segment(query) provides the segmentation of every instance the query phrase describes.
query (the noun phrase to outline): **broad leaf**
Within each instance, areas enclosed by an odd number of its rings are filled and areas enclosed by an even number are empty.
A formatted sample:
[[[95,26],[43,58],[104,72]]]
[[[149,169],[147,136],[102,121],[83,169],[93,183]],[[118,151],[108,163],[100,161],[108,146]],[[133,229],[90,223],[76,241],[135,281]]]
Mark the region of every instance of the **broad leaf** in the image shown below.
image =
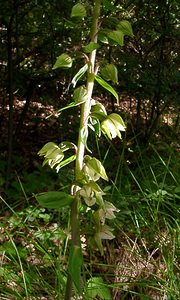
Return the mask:
[[[101,121],[105,119],[107,115],[106,109],[105,108],[100,102],[93,100],[91,102],[91,116],[95,117],[96,118]]]
[[[125,45],[124,44],[124,33],[120,30],[116,30],[114,31],[110,31],[112,32],[108,33],[108,37],[114,41],[121,46]]]
[[[72,60],[70,56],[65,53],[64,53],[60,55],[57,59],[52,69],[55,70],[53,69],[62,68],[70,68],[72,65]]]
[[[80,246],[71,246],[70,250],[69,263],[68,270],[76,287],[79,293],[80,291],[81,293],[81,268],[83,260],[82,257],[82,251]]]
[[[87,99],[88,96],[86,87],[84,86],[79,86],[81,87],[76,88],[73,94],[73,98],[76,104],[80,104],[84,103]]]
[[[53,191],[49,191],[51,192],[40,193],[42,194],[35,195],[35,197],[39,203],[41,205],[46,208],[53,209],[59,209],[63,207],[71,205],[72,201],[73,201],[73,197],[70,195],[63,192]]]
[[[100,45],[98,43],[90,42],[87,46],[83,47],[83,50],[88,53],[90,53],[94,50],[99,49]]]
[[[100,277],[93,277],[89,279],[87,283],[87,294],[88,298],[92,299],[96,299],[98,297],[103,300],[111,300],[112,298],[109,288],[103,283],[103,279]]]
[[[101,30],[98,35],[98,39],[101,43],[108,44],[109,44],[109,41],[107,36],[108,32],[107,30]]]
[[[61,108],[62,109],[57,110],[58,114],[59,113],[65,110],[79,105],[83,103],[87,100],[87,91],[85,87],[83,86],[82,86],[78,88],[74,91],[73,97],[75,101],[74,101],[70,103],[66,106]]]
[[[117,29],[123,32],[125,36],[126,35],[127,35],[131,37],[135,36],[133,34],[133,32],[132,27],[130,22],[126,20],[122,20],[122,22],[121,20],[119,24],[118,22]]]
[[[95,192],[100,193],[103,195],[105,195],[105,194],[98,184],[96,182],[92,181],[89,182],[89,186],[91,186],[91,187]]]
[[[71,18],[75,17],[78,18],[82,18],[86,16],[86,10],[84,6],[85,5],[83,5],[79,3],[78,3],[72,7],[71,16]]]
[[[84,75],[88,68],[88,65],[86,64],[81,68],[80,69],[73,78],[72,80],[72,84],[74,88],[75,88],[75,87],[77,83],[83,75]]]
[[[114,90],[112,86],[108,84],[105,80],[103,80],[100,76],[96,75],[95,78],[95,79],[98,83],[112,94],[116,99],[118,104],[118,95],[116,91]]]
[[[109,64],[105,65],[105,66],[101,68],[101,71],[100,69],[101,74],[105,80],[110,80],[115,83],[119,82],[118,81],[118,72],[116,66],[113,64]]]

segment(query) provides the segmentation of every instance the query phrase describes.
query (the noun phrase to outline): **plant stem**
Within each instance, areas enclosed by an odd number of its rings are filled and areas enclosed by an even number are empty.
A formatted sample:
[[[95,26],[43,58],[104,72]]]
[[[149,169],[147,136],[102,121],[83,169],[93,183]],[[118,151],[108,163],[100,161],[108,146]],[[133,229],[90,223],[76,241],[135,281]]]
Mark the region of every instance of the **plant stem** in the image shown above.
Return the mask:
[[[83,133],[87,130],[88,120],[89,115],[91,107],[91,101],[94,84],[95,69],[96,51],[97,50],[94,50],[90,53],[89,58],[89,63],[87,81],[87,89],[88,97],[86,102],[81,105],[81,112],[80,125],[78,141],[78,145],[76,163],[76,181],[78,181],[81,177],[81,172],[83,164],[84,153],[85,149],[85,143],[82,142],[83,138],[82,140]],[[90,38],[91,36],[91,42],[97,43],[98,21],[98,19],[100,14],[101,0],[95,0],[95,4],[93,14],[92,24]]]
[[[95,70],[96,54],[96,50],[93,50],[89,56],[87,80],[87,95],[88,93],[87,101],[81,105],[80,125],[79,130],[78,142],[76,158],[75,175],[75,183],[77,184],[81,181],[82,177],[83,159],[84,159],[85,147],[86,142],[84,139],[84,133],[88,131],[88,119],[91,107],[91,101],[93,90],[94,84]],[[71,240],[72,246],[81,246],[80,238],[79,205],[79,199],[77,195],[72,203],[71,210]],[[95,0],[94,5],[93,16],[90,37],[92,42],[97,43],[98,23],[99,18],[100,14],[101,2],[103,0]],[[67,284],[66,285],[66,289],[65,300],[71,300],[73,282],[70,274],[68,274]],[[76,195],[76,189],[73,194]],[[86,140],[87,140],[88,133],[86,136]]]

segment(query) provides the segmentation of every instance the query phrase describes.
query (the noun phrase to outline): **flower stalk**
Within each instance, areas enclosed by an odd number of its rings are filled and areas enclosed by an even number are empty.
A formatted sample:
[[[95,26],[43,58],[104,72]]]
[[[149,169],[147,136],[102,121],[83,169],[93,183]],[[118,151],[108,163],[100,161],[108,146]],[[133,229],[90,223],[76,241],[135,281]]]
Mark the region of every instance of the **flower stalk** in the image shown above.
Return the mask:
[[[96,56],[96,49],[94,49],[89,55],[87,77],[87,82],[86,86],[87,90],[87,98],[85,102],[81,104],[80,123],[78,140],[76,157],[75,174],[75,186],[82,180],[82,173],[84,156],[88,133],[88,120],[90,112],[91,106],[91,100],[93,91],[94,83],[95,72]],[[81,246],[80,240],[79,209],[79,204],[80,198],[75,187],[73,192],[75,197],[73,202],[71,206],[71,240],[72,246]],[[101,0],[95,0],[94,6],[92,23],[90,36],[93,43],[97,43],[97,36],[99,24],[98,22],[100,14]],[[65,300],[70,300],[72,292],[73,282],[71,274],[68,274],[66,289]]]

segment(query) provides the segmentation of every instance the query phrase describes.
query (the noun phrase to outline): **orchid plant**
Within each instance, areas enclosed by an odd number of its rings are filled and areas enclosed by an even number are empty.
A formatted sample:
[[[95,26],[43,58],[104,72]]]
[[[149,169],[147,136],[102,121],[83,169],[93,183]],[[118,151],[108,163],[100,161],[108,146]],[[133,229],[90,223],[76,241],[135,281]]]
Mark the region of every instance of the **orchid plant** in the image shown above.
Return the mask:
[[[80,224],[81,216],[80,211],[82,206],[87,207],[86,212],[92,215],[92,227],[91,236],[103,256],[103,250],[102,239],[114,239],[113,230],[105,221],[115,218],[115,214],[119,210],[111,203],[104,200],[105,193],[98,183],[100,179],[107,181],[109,180],[102,162],[95,157],[91,156],[91,151],[87,145],[89,130],[93,130],[99,139],[103,133],[111,140],[116,137],[121,138],[121,132],[125,130],[126,126],[120,115],[116,113],[107,114],[105,107],[99,102],[93,98],[93,91],[95,82],[99,84],[115,97],[118,103],[118,94],[107,81],[118,82],[118,74],[116,66],[110,63],[103,64],[101,68],[96,60],[96,55],[101,43],[109,43],[115,46],[119,45],[123,47],[125,35],[133,36],[131,25],[127,20],[117,20],[114,30],[107,28],[102,28],[103,21],[100,15],[102,6],[105,10],[116,11],[121,11],[120,7],[112,5],[110,1],[95,0],[92,13],[92,20],[90,34],[90,42],[86,45],[82,46],[82,57],[85,57],[85,63],[72,79],[71,83],[74,90],[72,102],[58,111],[59,113],[68,108],[76,106],[80,106],[80,120],[78,141],[76,145],[68,141],[63,141],[58,145],[53,142],[49,142],[42,147],[38,154],[44,158],[43,166],[47,164],[52,168],[55,168],[57,172],[63,167],[75,160],[75,178],[69,194],[59,191],[51,191],[36,195],[38,202],[43,206],[47,208],[60,209],[63,207],[68,206],[71,212],[71,238],[67,281],[65,299],[71,299],[73,288],[85,297],[82,290],[81,269],[83,261],[81,247],[81,228]],[[73,59],[66,53],[62,53],[57,59],[52,69],[63,68],[71,68],[73,64]],[[86,19],[87,15],[86,5],[78,3],[72,7],[71,16],[72,20],[77,19]],[[86,85],[82,85],[76,88],[77,82],[84,77],[86,78]],[[66,155],[70,149],[71,155]]]

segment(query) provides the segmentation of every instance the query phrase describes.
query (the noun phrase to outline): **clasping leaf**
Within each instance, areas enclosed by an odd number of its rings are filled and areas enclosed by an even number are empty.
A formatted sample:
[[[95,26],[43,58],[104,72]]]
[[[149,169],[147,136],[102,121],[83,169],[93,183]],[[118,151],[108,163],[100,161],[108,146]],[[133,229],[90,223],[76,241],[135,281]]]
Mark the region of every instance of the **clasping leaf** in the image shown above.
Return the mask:
[[[65,53],[64,53],[60,55],[57,59],[52,69],[55,70],[53,69],[62,68],[70,68],[72,65],[72,60],[70,56]]]
[[[118,81],[118,72],[116,66],[113,64],[108,64],[106,65],[102,68],[101,68],[100,72],[101,70],[101,74],[105,80],[108,80],[106,81],[110,80],[114,83],[117,83]]]
[[[95,79],[98,83],[112,94],[116,99],[118,103],[118,96],[117,92],[113,89],[114,88],[99,76],[97,75],[96,74]]]
[[[41,205],[46,208],[53,209],[59,209],[63,207],[71,205],[72,201],[73,201],[73,197],[70,195],[63,192],[57,191],[51,191],[43,193],[36,195],[35,196],[35,197],[39,203]]]
[[[80,104],[84,103],[87,99],[88,96],[86,87],[85,86],[81,86],[77,88],[76,88],[73,94],[73,97],[75,104]]]
[[[80,69],[73,78],[71,82],[72,82],[73,87],[75,88],[76,85],[80,78],[84,75],[88,68],[88,65],[86,64],[81,68]]]
[[[125,35],[127,35],[131,37],[135,36],[133,34],[133,32],[132,27],[129,21],[125,20],[122,20],[122,22],[121,20],[119,24],[118,22],[117,29],[122,31],[124,34]]]
[[[90,42],[88,45],[83,47],[83,49],[86,53],[90,53],[94,50],[99,49],[100,45],[98,43]]]
[[[115,31],[110,31],[112,32],[108,33],[108,37],[114,41],[121,46],[125,45],[124,44],[124,33],[120,30],[113,30]]]
[[[72,7],[71,16],[71,18],[75,17],[78,18],[82,18],[86,16],[86,10],[84,6],[85,5],[83,5],[79,3],[78,3]]]
[[[68,270],[76,287],[79,293],[80,291],[81,293],[81,281],[80,283],[81,275],[81,268],[83,260],[81,247],[76,245],[75,246],[71,246],[70,250],[69,263]]]

